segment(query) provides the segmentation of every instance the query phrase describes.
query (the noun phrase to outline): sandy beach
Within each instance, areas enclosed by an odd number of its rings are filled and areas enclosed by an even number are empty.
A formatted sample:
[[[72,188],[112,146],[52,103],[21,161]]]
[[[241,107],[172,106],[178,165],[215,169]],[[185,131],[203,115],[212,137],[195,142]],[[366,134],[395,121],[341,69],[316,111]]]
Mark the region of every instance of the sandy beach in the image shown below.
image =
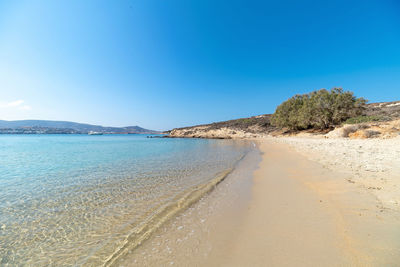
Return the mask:
[[[348,169],[338,164],[327,165],[328,159],[336,158],[342,153],[346,154],[357,148],[364,147],[364,153],[375,147],[364,144],[370,140],[357,141],[337,139],[333,140],[302,138],[264,138],[255,140],[263,156],[249,184],[245,182],[246,170],[241,168],[219,186],[210,194],[163,227],[158,233],[121,263],[124,266],[155,266],[159,265],[190,266],[397,266],[400,261],[400,215],[398,209],[394,206],[382,201],[384,195],[392,193],[393,189],[374,190],[364,184],[364,177],[371,183],[360,169],[356,181],[354,171],[356,164],[360,164],[360,159],[349,156],[339,162],[353,167]],[[387,176],[387,184],[394,185],[399,176],[393,176],[391,165],[387,165],[387,170],[378,172]],[[380,168],[381,161],[374,161],[368,156],[371,161],[369,168]],[[247,166],[254,158],[241,163]],[[392,139],[386,144],[393,144],[396,140]],[[376,195],[375,191],[381,192],[382,196]],[[383,156],[388,150],[382,149]],[[376,187],[383,185],[369,184]],[[320,157],[311,157],[316,154]]]
[[[264,153],[260,168],[255,172],[252,198],[244,215],[245,219],[234,243],[233,249],[228,253],[232,256],[221,265],[228,266],[322,266],[343,266],[351,263],[351,257],[345,247],[345,237],[339,234],[338,230],[343,227],[337,220],[335,210],[329,208],[328,200],[317,194],[305,184],[304,178],[316,178],[314,166],[299,156],[283,146],[261,141],[260,148]]]
[[[294,138],[289,140],[260,140],[260,148],[264,153],[260,168],[255,172],[253,194],[241,231],[237,238],[235,247],[226,266],[398,266],[400,261],[399,218],[398,210],[384,208],[374,194],[355,183],[349,182],[349,170],[342,172],[342,168],[328,168],[316,160],[311,160],[295,150],[307,151],[299,144],[322,148],[313,142],[327,142],[323,140],[298,140]],[[349,151],[348,147],[337,144],[331,141],[338,151]],[[328,159],[329,155],[320,151],[320,158]],[[359,163],[356,158],[346,164]],[[348,146],[359,146],[359,143],[348,143]]]
[[[209,267],[400,267],[400,0],[384,1],[212,1],[0,1],[0,267],[29,266],[157,267],[162,266]]]

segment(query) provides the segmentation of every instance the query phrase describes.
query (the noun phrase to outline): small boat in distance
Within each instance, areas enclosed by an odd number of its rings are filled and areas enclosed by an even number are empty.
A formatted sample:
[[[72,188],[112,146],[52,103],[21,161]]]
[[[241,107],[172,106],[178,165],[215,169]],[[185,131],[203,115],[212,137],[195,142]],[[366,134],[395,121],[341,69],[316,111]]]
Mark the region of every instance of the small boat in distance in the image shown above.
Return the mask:
[[[90,131],[89,130],[88,135],[103,135],[103,133],[101,132]]]

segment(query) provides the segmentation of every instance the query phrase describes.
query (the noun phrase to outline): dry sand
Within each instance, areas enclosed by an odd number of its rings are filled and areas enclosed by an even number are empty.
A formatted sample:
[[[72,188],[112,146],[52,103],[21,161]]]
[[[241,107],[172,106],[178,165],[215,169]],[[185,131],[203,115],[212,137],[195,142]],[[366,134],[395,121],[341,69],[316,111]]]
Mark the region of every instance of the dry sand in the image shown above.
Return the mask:
[[[313,161],[320,163],[323,167],[333,171],[339,171],[345,174],[348,182],[353,183],[375,195],[383,207],[399,211],[400,209],[400,137],[387,139],[374,138],[370,139],[358,139],[340,138],[336,139],[314,138],[298,138],[300,137],[285,138],[284,137],[271,139],[275,142],[288,144],[295,150]]]

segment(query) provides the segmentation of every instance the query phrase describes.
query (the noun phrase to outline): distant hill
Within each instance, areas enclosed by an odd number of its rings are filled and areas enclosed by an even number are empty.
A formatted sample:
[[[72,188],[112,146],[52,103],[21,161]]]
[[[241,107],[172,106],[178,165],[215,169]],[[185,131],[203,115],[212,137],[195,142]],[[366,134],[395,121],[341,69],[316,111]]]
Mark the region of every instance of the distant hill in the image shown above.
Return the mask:
[[[13,129],[32,128],[51,129],[64,130],[62,129],[69,130],[65,133],[87,133],[91,131],[97,132],[108,133],[119,133],[142,134],[156,134],[160,132],[143,128],[138,126],[116,127],[106,127],[98,125],[95,125],[80,123],[65,121],[34,120],[24,120],[10,121],[0,120],[0,129]]]

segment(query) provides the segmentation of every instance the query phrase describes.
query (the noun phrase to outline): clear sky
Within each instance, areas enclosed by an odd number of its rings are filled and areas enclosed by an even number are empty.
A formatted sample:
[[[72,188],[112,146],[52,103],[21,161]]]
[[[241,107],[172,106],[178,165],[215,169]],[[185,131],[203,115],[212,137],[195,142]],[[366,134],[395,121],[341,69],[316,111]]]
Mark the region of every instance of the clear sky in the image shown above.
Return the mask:
[[[277,105],[296,93],[303,93],[322,88],[342,87],[368,99],[372,102],[400,100],[400,2],[396,0],[345,0],[323,1],[299,0],[250,1],[190,0],[74,1],[28,1],[0,0],[0,119],[40,119],[65,120],[113,126],[138,125],[147,128],[161,130],[274,112]]]

